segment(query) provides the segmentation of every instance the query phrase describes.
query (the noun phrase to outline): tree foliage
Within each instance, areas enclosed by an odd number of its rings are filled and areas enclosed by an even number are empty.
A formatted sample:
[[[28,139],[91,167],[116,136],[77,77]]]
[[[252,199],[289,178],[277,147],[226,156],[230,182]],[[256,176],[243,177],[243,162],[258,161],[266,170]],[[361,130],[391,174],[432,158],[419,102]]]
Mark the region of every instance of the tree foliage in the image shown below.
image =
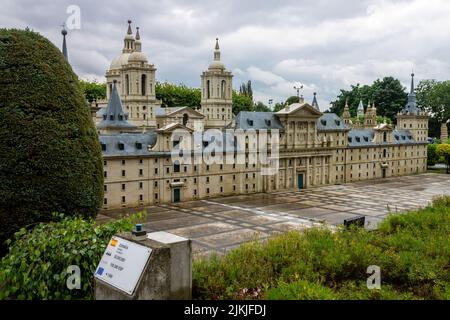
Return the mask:
[[[162,107],[175,107],[186,106],[191,108],[196,109],[200,108],[201,96],[201,90],[198,88],[190,88],[183,84],[178,85],[167,82],[162,82],[164,83],[157,82],[155,89],[156,94],[156,98],[162,101]]]
[[[102,99],[106,99],[106,84],[104,83],[99,83],[95,81],[87,81],[80,79],[80,83],[86,100],[90,103],[95,102]]]
[[[69,217],[59,214],[52,215],[54,222],[38,224],[34,229],[30,231],[23,229],[16,233],[14,241],[10,245],[9,252],[0,262],[0,287],[4,285],[0,293],[0,299],[37,299],[41,300],[54,299],[94,299],[94,273],[104,251],[111,237],[120,232],[131,230],[135,222],[141,222],[145,214],[141,213],[98,226],[93,218],[86,220],[79,217]],[[66,283],[68,277],[67,268],[72,265],[79,266],[81,279],[80,289],[68,290]]]
[[[251,80],[247,80],[249,81],[246,83],[242,83],[240,87],[239,92],[240,95],[244,95],[250,97],[252,100],[253,98],[253,92],[252,87]]]
[[[259,112],[270,112],[272,111],[268,106],[263,103],[259,101],[258,102],[254,104],[254,111]]]
[[[232,95],[232,110],[233,114],[237,115],[239,112],[244,111],[254,111],[254,107],[252,97],[245,94],[241,94],[233,90]]]
[[[0,245],[22,227],[41,221],[51,220],[51,212],[58,212],[89,217],[95,216],[101,207],[103,198],[103,174],[101,149],[96,130],[77,77],[61,53],[50,41],[38,34],[30,31],[0,29],[0,152],[2,159],[0,163]]]
[[[427,166],[433,166],[439,162],[439,158],[441,158],[437,155],[436,151],[438,144],[434,143],[432,144],[428,144],[427,147]]]
[[[416,92],[418,104],[431,115],[429,126],[429,136],[439,137],[440,131],[441,123],[450,119],[450,80],[440,82],[435,80],[423,80],[418,85]]]
[[[369,101],[373,101],[377,109],[377,115],[384,117],[386,117],[392,121],[395,119],[396,115],[407,103],[407,94],[404,87],[401,84],[399,80],[392,77],[384,77],[382,80],[378,79],[370,85],[351,85],[351,90],[346,90],[342,89],[336,100],[331,103],[332,105],[330,111],[341,116],[347,99],[351,116],[356,116],[359,103],[362,99],[365,108]]]
[[[450,161],[450,144],[438,144],[436,148],[436,152],[437,156],[442,157],[444,160],[446,164],[447,168],[447,173],[449,173]]]

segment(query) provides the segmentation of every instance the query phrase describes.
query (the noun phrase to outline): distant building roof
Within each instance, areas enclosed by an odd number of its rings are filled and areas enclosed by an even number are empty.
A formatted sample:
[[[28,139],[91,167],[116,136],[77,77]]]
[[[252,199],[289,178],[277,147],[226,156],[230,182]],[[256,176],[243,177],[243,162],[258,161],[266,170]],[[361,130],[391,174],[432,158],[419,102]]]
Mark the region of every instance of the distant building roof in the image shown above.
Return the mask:
[[[396,144],[413,144],[417,142],[413,137],[409,130],[393,130],[394,140],[390,142],[375,143],[373,140],[375,135],[375,129],[351,129],[348,134],[348,145],[351,147],[366,146],[370,146]]]
[[[112,135],[100,135],[99,138],[102,145],[102,152],[103,156],[129,156],[150,155],[154,153],[153,151],[148,151],[148,146],[153,147],[157,140],[157,135],[154,131],[150,131],[143,133],[124,133]]]
[[[317,130],[322,131],[346,131],[350,130],[350,127],[346,125],[342,119],[334,113],[324,113],[316,122],[317,126]]]
[[[276,117],[274,112],[255,112],[241,111],[235,118],[234,123],[235,121],[235,129],[241,129],[245,130],[252,129],[258,130],[265,129],[269,130],[274,129],[283,129],[282,125],[278,118]]]

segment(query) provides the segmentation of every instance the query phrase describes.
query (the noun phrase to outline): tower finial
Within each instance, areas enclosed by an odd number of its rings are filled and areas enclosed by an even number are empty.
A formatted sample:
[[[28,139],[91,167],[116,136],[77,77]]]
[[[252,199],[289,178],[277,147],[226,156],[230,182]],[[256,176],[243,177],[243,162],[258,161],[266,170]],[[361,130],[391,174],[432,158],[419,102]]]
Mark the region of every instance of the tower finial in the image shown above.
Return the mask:
[[[136,40],[140,40],[139,27],[136,27],[136,34],[135,38]]]
[[[216,40],[214,55],[214,60],[216,61],[220,61],[220,49],[218,39],[217,37]]]
[[[126,22],[128,22],[128,28],[127,33],[128,35],[132,35],[132,30],[131,25],[132,21],[130,19]]]
[[[411,76],[411,85],[410,92],[411,94],[414,93],[414,75],[415,77],[414,71],[412,71]]]
[[[65,23],[62,24],[62,29],[61,33],[63,37],[63,39],[62,52],[66,60],[68,61],[68,54],[66,40],[66,36],[68,33],[65,27]]]

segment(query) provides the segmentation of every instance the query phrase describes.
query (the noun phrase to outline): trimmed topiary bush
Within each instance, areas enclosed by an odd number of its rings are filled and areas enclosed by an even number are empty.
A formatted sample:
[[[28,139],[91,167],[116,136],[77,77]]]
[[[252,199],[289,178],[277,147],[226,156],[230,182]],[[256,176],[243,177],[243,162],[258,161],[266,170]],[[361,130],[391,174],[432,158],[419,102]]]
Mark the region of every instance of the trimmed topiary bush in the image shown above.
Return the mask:
[[[123,231],[130,231],[136,222],[140,222],[146,213],[139,213],[134,215],[101,225],[97,225],[93,219],[83,219],[79,217],[65,217],[60,214],[54,214],[53,219],[59,221],[39,224],[32,230],[22,229],[15,234],[15,239],[9,248],[9,252],[0,262],[0,299],[94,299],[94,272],[109,241],[112,236]],[[79,267],[81,274],[80,289],[68,289],[67,282],[69,275],[66,269],[73,264]]]
[[[96,130],[92,120],[77,77],[61,53],[49,40],[32,31],[0,29],[0,218],[0,245],[22,227],[38,222],[51,220],[53,212],[60,212],[69,215],[80,215],[84,217],[94,217],[101,207],[103,195],[103,183],[101,150]],[[0,257],[3,252],[0,246]]]

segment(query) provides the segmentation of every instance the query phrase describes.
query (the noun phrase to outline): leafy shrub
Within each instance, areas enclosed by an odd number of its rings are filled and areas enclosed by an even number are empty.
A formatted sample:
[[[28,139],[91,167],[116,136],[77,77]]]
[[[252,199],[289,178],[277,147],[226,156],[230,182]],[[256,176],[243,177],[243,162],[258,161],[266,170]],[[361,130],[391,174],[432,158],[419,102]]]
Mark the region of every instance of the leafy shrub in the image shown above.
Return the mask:
[[[0,299],[93,299],[93,276],[98,263],[111,237],[119,232],[131,229],[135,222],[142,219],[143,212],[135,215],[101,225],[96,225],[94,220],[84,220],[79,217],[65,217],[61,215],[56,215],[52,218],[59,221],[39,224],[31,231],[22,229],[15,234],[15,240],[9,248],[9,252],[0,262],[0,288]],[[68,275],[66,271],[70,265],[78,265],[81,271],[81,289],[69,290],[66,285]]]
[[[268,291],[266,298],[272,300],[334,300],[339,297],[331,289],[316,282],[300,281],[293,282],[288,284],[282,281],[278,285],[276,288],[273,288]]]
[[[247,243],[221,257],[199,258],[194,261],[193,273],[194,297],[206,299],[237,299],[248,298],[257,299],[263,297],[274,299],[297,297],[303,299],[314,298],[335,299],[448,299],[450,284],[450,196],[434,198],[431,206],[403,214],[393,214],[382,222],[378,230],[369,232],[363,229],[353,228],[349,230],[341,229],[335,232],[324,229],[308,229],[303,234],[296,231],[283,234],[264,242]],[[381,270],[381,290],[368,290],[365,285],[369,275],[365,272],[370,265],[378,265]],[[260,294],[244,296],[241,294],[243,288],[250,288]]]
[[[81,215],[85,217],[95,217],[101,207],[103,199],[103,177],[101,149],[96,130],[86,103],[77,77],[59,50],[49,40],[32,31],[0,29],[0,174],[0,257],[4,251],[3,242],[25,225],[52,220],[52,212],[60,212],[69,215]]]

